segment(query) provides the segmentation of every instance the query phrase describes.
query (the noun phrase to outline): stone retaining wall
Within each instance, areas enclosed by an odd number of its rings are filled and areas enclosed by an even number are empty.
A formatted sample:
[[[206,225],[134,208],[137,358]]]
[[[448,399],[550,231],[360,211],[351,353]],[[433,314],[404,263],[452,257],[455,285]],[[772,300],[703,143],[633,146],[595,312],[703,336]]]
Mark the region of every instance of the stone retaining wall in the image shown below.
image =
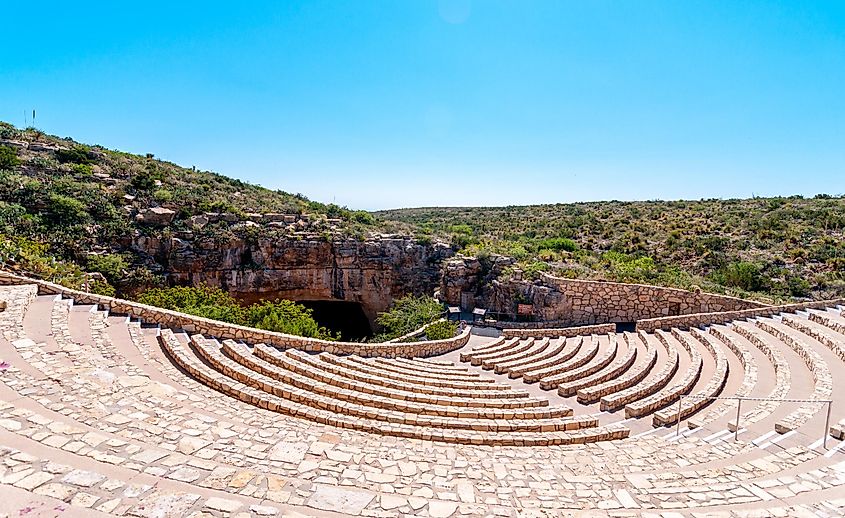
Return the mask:
[[[776,306],[770,306],[736,311],[714,312],[709,312],[667,317],[640,320],[636,324],[636,330],[653,331],[657,329],[663,329],[680,328],[684,329],[715,324],[721,324],[736,320],[741,320],[760,317],[766,317],[785,312],[793,313],[800,310],[813,309],[819,309],[845,303],[845,298],[825,301],[818,301]]]
[[[541,282],[562,294],[561,308],[564,312],[558,319],[565,317],[574,325],[582,325],[603,322],[631,322],[647,319],[702,313],[712,313],[766,307],[760,303],[721,295],[648,285],[611,282],[602,282],[561,278],[546,274],[541,274]]]
[[[197,333],[220,339],[231,339],[254,343],[261,342],[283,348],[294,348],[312,352],[327,352],[337,354],[353,354],[370,357],[423,357],[441,354],[460,348],[469,341],[471,328],[467,326],[462,333],[455,337],[444,340],[400,343],[372,343],[336,342],[260,330],[222,322],[110,297],[74,290],[49,282],[27,278],[6,272],[0,272],[0,285],[12,285],[33,284],[37,286],[39,294],[60,294],[69,298],[80,304],[95,304],[114,313],[129,315],[149,323],[153,323],[174,329],[183,329],[192,333]]]
[[[595,325],[560,328],[532,329],[504,329],[502,335],[509,338],[512,337],[526,338],[531,337],[570,337],[583,335],[615,333],[616,329],[616,325],[612,323]]]

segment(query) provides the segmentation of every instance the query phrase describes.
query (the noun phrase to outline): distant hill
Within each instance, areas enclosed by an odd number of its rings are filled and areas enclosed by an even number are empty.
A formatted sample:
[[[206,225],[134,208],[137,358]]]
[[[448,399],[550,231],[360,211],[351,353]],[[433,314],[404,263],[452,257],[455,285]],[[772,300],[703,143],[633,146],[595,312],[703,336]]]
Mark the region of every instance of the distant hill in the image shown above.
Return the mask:
[[[377,217],[415,232],[422,240],[429,236],[449,239],[467,254],[482,255],[496,253],[518,258],[518,267],[530,276],[543,269],[566,277],[641,282],[727,293],[768,301],[845,296],[845,198],[822,194],[810,199],[795,197],[684,201],[601,202],[480,208],[457,207],[414,208],[376,212]]]

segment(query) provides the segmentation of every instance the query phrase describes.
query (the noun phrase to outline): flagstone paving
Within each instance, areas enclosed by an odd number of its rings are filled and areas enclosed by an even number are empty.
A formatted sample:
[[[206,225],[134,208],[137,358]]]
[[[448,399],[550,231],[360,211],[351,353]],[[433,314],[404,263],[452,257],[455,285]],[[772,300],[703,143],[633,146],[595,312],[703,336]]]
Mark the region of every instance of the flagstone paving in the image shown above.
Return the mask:
[[[316,362],[281,362],[297,369],[299,391],[312,379],[328,402],[355,400],[362,410],[384,404],[401,409],[408,423],[419,423],[412,405],[391,403],[407,393],[425,393],[428,415],[481,394],[497,412],[518,412],[509,399],[548,401],[536,409],[571,408],[574,416],[595,418],[595,428],[626,429],[626,437],[581,443],[528,446],[443,442],[435,419],[430,437],[402,437],[423,428],[421,424],[394,424],[382,435],[314,421],[311,412],[336,414],[344,422],[353,420],[345,403],[334,408],[303,405],[300,417],[257,406],[254,399],[231,397],[178,366],[164,344],[166,336],[223,383],[237,383],[200,356],[188,333],[142,327],[142,323],[53,296],[38,295],[34,286],[0,286],[6,309],[0,313],[0,358],[8,364],[0,375],[0,514],[15,516],[28,509],[41,515],[203,516],[836,516],[845,515],[845,446],[833,436],[823,448],[824,405],[769,405],[745,402],[743,412],[759,411],[743,425],[737,442],[726,430],[735,414],[715,410],[684,415],[678,437],[674,428],[654,428],[651,414],[627,420],[623,412],[601,412],[599,402],[585,403],[509,376],[511,367],[541,363],[572,348],[579,364],[571,366],[602,383],[602,372],[628,362],[631,369],[646,368],[652,361],[647,344],[659,352],[648,376],[658,376],[671,350],[678,350],[679,360],[675,374],[659,388],[675,404],[674,388],[686,382],[689,394],[702,391],[762,396],[776,390],[791,398],[845,394],[845,369],[836,347],[845,341],[832,310],[792,315],[789,327],[777,317],[728,326],[706,343],[694,333],[621,334],[562,340],[554,336],[483,354],[487,365],[461,361],[460,356],[498,348],[505,342],[476,336],[462,349],[435,358],[441,362],[406,360],[337,361],[328,355],[312,356]],[[531,437],[570,433],[546,431],[506,432],[491,428],[484,437],[523,433]],[[236,364],[222,343],[208,336],[208,347],[219,347],[222,360]],[[379,398],[362,399],[367,379],[379,387]],[[464,406],[466,416],[449,419],[476,419],[482,406]],[[403,389],[392,387],[390,373],[408,377]],[[689,383],[696,353],[702,358],[698,375]],[[306,370],[335,365],[332,377]],[[501,385],[508,398],[490,396],[492,385]],[[775,424],[788,422],[794,432],[776,433]],[[835,405],[831,425],[845,417]],[[755,362],[756,369],[743,368],[740,360]],[[355,378],[355,382],[340,382],[343,372]],[[272,395],[258,386],[253,396]],[[594,355],[583,343],[597,344]],[[463,388],[438,386],[452,382]]]

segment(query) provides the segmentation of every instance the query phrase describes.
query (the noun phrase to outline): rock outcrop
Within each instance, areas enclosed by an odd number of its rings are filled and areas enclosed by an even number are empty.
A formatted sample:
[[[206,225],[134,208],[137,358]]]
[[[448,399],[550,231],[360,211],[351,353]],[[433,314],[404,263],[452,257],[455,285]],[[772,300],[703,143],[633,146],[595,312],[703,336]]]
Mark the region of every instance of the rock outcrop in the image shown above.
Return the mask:
[[[135,236],[131,248],[145,255],[165,273],[169,283],[177,285],[207,284],[221,287],[246,302],[278,298],[294,300],[337,300],[360,303],[372,324],[379,312],[388,309],[395,298],[408,294],[431,294],[439,287],[442,261],[452,255],[451,249],[443,244],[422,245],[407,237],[377,235],[361,240],[350,238],[325,239],[318,236],[300,239],[293,237],[268,233],[266,237],[253,238],[234,235],[223,241],[218,237],[195,238]]]

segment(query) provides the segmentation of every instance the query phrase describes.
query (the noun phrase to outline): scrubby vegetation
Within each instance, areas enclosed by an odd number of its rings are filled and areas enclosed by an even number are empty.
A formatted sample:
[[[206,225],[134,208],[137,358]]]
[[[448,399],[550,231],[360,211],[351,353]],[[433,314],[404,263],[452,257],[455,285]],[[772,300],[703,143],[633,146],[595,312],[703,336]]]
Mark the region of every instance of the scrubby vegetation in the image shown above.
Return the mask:
[[[384,341],[396,338],[416,330],[440,318],[443,314],[445,309],[441,303],[431,297],[425,296],[413,296],[409,295],[396,300],[390,310],[379,314],[376,320],[377,324],[384,330],[371,341]]]
[[[430,340],[442,340],[454,337],[457,331],[457,324],[451,321],[443,320],[429,324],[425,329],[425,335]]]
[[[379,225],[371,213],[312,201],[301,195],[272,190],[211,172],[182,167],[155,158],[152,154],[136,155],[83,144],[49,135],[32,128],[21,130],[0,121],[0,138],[8,144],[0,144],[0,247],[3,251],[3,267],[77,288],[94,284],[103,292],[130,296],[139,290],[162,283],[155,265],[127,253],[131,239],[139,235],[167,239],[176,232],[196,232],[198,236],[224,240],[237,232],[248,234],[253,228],[236,229],[227,221],[196,227],[190,217],[208,212],[229,214],[240,220],[252,213],[308,214],[309,227],[315,234],[329,237],[337,233],[360,236]],[[154,206],[175,211],[172,223],[165,225],[146,225],[137,215]],[[292,232],[301,228],[263,228],[265,234]],[[102,276],[86,277],[85,272],[100,272]]]
[[[149,305],[225,322],[277,332],[302,336],[332,340],[336,340],[337,336],[318,324],[313,318],[311,309],[287,300],[267,301],[244,307],[227,293],[218,288],[200,286],[198,287],[180,287],[158,288],[147,290],[138,297],[138,302]]]
[[[563,277],[645,283],[731,294],[771,302],[802,298],[828,298],[845,296],[845,198],[825,194],[809,199],[794,197],[688,201],[606,202],[482,208],[427,208],[386,211],[376,214],[401,229],[415,231],[429,239],[447,239],[464,254],[478,256],[497,254],[513,257],[525,277],[535,277],[543,270]]]

